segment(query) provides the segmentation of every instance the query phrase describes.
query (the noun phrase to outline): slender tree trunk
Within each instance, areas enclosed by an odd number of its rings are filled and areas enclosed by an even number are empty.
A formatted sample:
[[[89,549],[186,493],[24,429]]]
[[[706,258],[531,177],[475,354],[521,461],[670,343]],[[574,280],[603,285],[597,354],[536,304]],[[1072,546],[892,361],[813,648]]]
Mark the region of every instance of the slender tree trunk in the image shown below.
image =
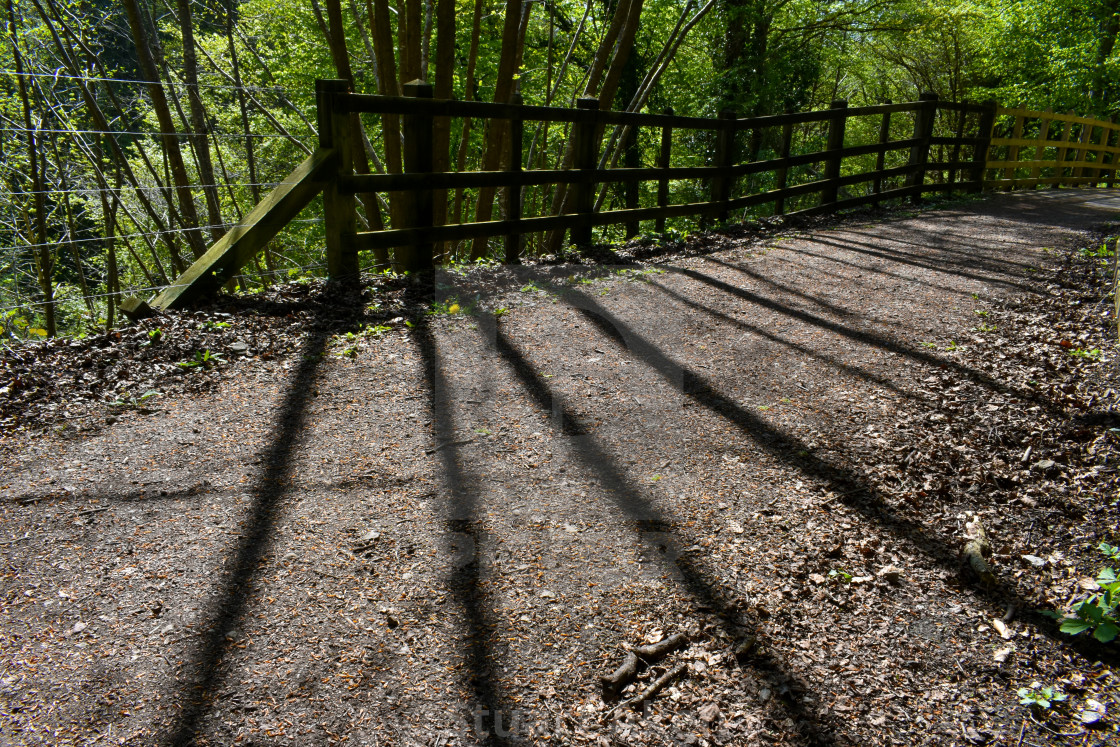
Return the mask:
[[[172,118],[149,40],[149,34],[137,0],[122,0],[130,25],[142,74],[146,81],[153,110],[161,129],[161,141],[167,156],[179,203],[179,209],[186,240],[196,258],[201,257],[205,250],[203,241],[197,230],[199,223],[190,187],[190,182],[180,147],[176,128]]]
[[[514,76],[516,72],[519,49],[523,41],[520,35],[527,25],[527,16],[523,22],[522,0],[507,0],[500,58],[495,85],[494,102],[507,104],[514,89]],[[491,120],[482,159],[482,171],[498,170],[504,157],[504,146],[508,131],[508,123],[500,120]],[[476,202],[475,221],[485,222],[491,219],[493,211],[494,188],[480,188]],[[474,239],[471,250],[471,259],[476,260],[484,257],[487,247],[487,239]]]
[[[464,98],[468,101],[474,100],[475,74],[479,45],[483,0],[475,0],[472,24],[471,42],[468,54],[466,75],[464,86]],[[464,171],[469,147],[472,122],[471,118],[467,117],[463,121],[461,134],[456,159],[456,171]],[[462,223],[463,188],[456,188],[453,206],[452,224]]]
[[[19,32],[12,0],[7,0],[8,29],[24,123],[27,138],[29,167],[33,193],[34,215],[34,229],[28,233],[32,236],[33,252],[39,285],[44,297],[44,312],[48,337],[57,336],[56,314],[53,283],[53,257],[47,240],[45,188],[39,160],[39,144],[37,140],[38,129],[33,122],[21,51],[18,43]]]
[[[226,233],[221,214],[219,195],[211,158],[209,139],[209,126],[203,102],[198,89],[198,74],[191,6],[191,0],[177,0],[178,16],[182,37],[184,74],[186,85],[194,150],[207,208],[211,239],[214,243]]]

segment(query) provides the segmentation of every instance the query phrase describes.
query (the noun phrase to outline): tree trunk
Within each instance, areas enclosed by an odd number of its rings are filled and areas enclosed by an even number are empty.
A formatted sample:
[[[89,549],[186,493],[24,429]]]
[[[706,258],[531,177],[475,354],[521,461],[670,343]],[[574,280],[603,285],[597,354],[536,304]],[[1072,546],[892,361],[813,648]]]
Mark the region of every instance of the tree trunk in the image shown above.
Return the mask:
[[[141,73],[146,81],[150,99],[161,129],[161,141],[167,156],[179,203],[179,210],[187,242],[196,258],[201,257],[205,250],[204,242],[198,232],[199,222],[190,187],[190,182],[180,147],[176,128],[172,118],[149,41],[149,35],[143,16],[136,0],[122,0],[127,14],[139,61]]]
[[[522,0],[507,0],[500,58],[495,85],[494,102],[507,104],[514,90],[514,78],[522,39],[520,34],[528,24],[522,21]],[[481,168],[486,171],[499,169],[504,155],[504,146],[508,131],[508,123],[500,120],[491,120],[486,139]],[[477,202],[474,221],[485,222],[492,218],[495,188],[480,188]],[[477,260],[484,256],[487,249],[487,239],[479,238],[472,243],[471,260]]]
[[[34,229],[29,232],[32,237],[33,255],[37,271],[37,277],[44,299],[43,304],[48,336],[53,337],[57,335],[53,280],[53,259],[50,246],[47,241],[45,187],[39,161],[39,145],[37,141],[38,128],[33,123],[22,58],[18,42],[19,34],[12,0],[7,0],[8,28],[17,82],[27,140],[29,165],[33,195],[34,213]]]
[[[182,34],[184,74],[186,81],[193,143],[209,217],[211,239],[216,243],[226,232],[222,221],[218,190],[210,154],[208,121],[203,103],[198,90],[198,75],[191,9],[191,0],[177,0],[178,18]]]

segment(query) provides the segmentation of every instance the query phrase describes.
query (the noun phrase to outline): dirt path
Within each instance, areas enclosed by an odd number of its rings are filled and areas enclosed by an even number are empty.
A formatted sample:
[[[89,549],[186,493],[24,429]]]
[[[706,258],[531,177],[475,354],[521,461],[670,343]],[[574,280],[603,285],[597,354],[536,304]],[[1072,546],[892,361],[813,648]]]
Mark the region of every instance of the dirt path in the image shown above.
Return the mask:
[[[1110,648],[1071,641],[1035,612],[1094,571],[1072,557],[1116,519],[1099,494],[1112,472],[1085,472],[1092,455],[1057,452],[1058,436],[1105,444],[1116,415],[1105,363],[1083,384],[1069,384],[1065,349],[1032,350],[1025,330],[1041,316],[1032,305],[1056,294],[1066,252],[1120,212],[1117,193],[1062,192],[1008,196],[761,244],[731,238],[714,254],[622,268],[537,268],[486,279],[485,314],[462,314],[483,286],[480,274],[441,276],[438,300],[461,313],[418,317],[383,334],[346,340],[310,328],[291,358],[239,361],[216,394],[166,399],[156,415],[133,414],[82,440],[36,439],[0,471],[0,536],[6,567],[0,586],[0,741],[9,744],[469,745],[474,744],[1041,744],[1060,739],[1030,720],[1015,691],[1035,681],[1066,684],[1071,717],[1049,725],[1091,745],[1117,738],[1111,714],[1092,732],[1072,719],[1091,697],[1120,714]],[[604,701],[598,679],[623,661],[623,648],[686,632],[689,644],[642,674],[638,687],[682,662],[688,667],[639,714]],[[985,586],[963,570],[959,555],[965,513],[977,512],[994,542],[997,583]],[[1075,344],[1114,352],[1093,329]]]

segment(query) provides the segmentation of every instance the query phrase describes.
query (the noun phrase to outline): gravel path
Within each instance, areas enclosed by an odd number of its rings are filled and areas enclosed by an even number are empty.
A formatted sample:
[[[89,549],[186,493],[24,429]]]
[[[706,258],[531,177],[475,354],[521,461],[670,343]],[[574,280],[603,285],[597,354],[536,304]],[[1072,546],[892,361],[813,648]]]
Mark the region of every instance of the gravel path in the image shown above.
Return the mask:
[[[1063,604],[1093,567],[1088,538],[1115,539],[1116,513],[1101,497],[1115,488],[1115,385],[1105,318],[1061,348],[1033,329],[1063,292],[1074,250],[1120,213],[1118,192],[1065,191],[1009,195],[768,240],[710,236],[704,253],[616,267],[552,266],[439,277],[436,308],[459,313],[414,316],[350,338],[308,324],[291,355],[229,362],[214,392],[166,398],[81,437],[4,435],[0,481],[0,541],[6,564],[0,585],[0,741],[7,744],[422,745],[527,744],[916,745],[1057,743],[1106,744],[1117,737],[1111,713],[1092,730],[1076,723],[1090,698],[1120,714],[1112,648],[1063,637],[1036,609]],[[689,643],[641,671],[627,698],[667,671],[677,674],[643,710],[605,701],[598,678],[622,664],[625,649],[681,632]],[[978,515],[994,544],[995,584],[983,584],[961,566],[964,523]],[[1032,719],[1015,692],[1034,681],[1061,685],[1070,695],[1068,718]],[[1097,360],[1076,360],[1069,348],[1103,350]]]

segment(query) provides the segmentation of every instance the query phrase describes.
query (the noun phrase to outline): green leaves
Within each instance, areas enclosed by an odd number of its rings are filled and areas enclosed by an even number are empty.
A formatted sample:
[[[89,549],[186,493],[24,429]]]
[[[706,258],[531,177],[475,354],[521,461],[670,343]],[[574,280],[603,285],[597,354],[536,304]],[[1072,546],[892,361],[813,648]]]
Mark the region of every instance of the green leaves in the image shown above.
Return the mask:
[[[1120,621],[1117,608],[1120,604],[1120,580],[1115,569],[1106,566],[1099,572],[1095,582],[1099,590],[1077,604],[1069,615],[1064,615],[1054,612],[1044,612],[1047,616],[1060,621],[1059,630],[1069,635],[1079,635],[1090,630],[1095,639],[1102,643],[1110,643],[1120,635]],[[1106,554],[1114,553],[1117,549],[1103,542],[1100,549],[1107,547]]]

